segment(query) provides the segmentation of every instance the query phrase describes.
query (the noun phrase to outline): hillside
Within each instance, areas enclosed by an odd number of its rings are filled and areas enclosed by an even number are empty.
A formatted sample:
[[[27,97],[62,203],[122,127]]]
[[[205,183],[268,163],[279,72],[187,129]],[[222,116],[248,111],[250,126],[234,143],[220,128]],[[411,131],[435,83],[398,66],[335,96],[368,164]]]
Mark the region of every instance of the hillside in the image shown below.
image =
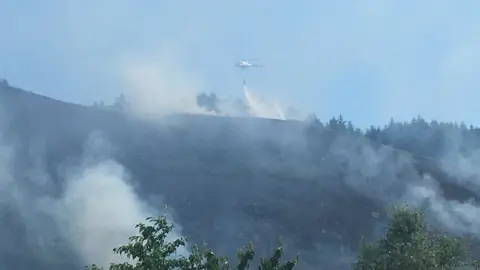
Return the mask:
[[[172,215],[184,233],[195,242],[205,240],[215,251],[232,256],[237,248],[252,239],[261,254],[275,245],[277,236],[281,235],[288,255],[302,252],[301,270],[320,264],[329,269],[341,269],[348,264],[362,236],[373,238],[380,233],[386,217],[385,206],[392,202],[406,202],[431,208],[431,221],[455,232],[474,235],[478,232],[470,226],[474,219],[469,219],[457,213],[464,208],[448,208],[452,203],[476,200],[475,170],[469,162],[471,171],[461,170],[480,147],[479,129],[456,124],[428,122],[419,117],[408,123],[391,122],[383,128],[373,127],[363,133],[340,117],[322,123],[312,119],[308,121],[283,121],[249,118],[236,118],[190,115],[176,115],[164,118],[155,123],[142,121],[114,111],[66,103],[0,84],[0,125],[5,145],[14,146],[15,155],[10,166],[13,178],[21,187],[25,205],[17,206],[15,199],[4,200],[1,237],[12,241],[1,241],[0,261],[6,269],[78,269],[89,263],[71,248],[72,243],[57,232],[59,224],[49,216],[36,211],[35,198],[58,198],[68,190],[65,183],[65,168],[108,159],[115,160],[126,169],[135,185],[136,192],[160,212],[163,202],[173,209]],[[425,179],[427,174],[439,186],[440,192],[424,201],[418,187],[432,188],[436,185]],[[40,173],[49,183],[36,181]],[[460,227],[450,220],[464,221]],[[442,204],[442,210],[431,206]],[[30,209],[27,214],[21,209]]]

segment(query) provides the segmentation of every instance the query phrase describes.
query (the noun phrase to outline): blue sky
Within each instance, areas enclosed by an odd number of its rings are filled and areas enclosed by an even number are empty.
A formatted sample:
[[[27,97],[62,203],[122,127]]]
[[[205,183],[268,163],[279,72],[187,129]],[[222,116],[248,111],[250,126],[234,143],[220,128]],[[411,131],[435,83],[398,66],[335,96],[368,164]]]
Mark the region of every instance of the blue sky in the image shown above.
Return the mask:
[[[3,37],[0,43],[0,76],[7,78],[11,84],[59,99],[85,104],[100,100],[110,101],[121,92],[127,91],[133,85],[126,78],[133,66],[137,75],[149,67],[161,66],[162,87],[171,87],[173,95],[184,88],[196,91],[212,91],[221,96],[242,96],[241,79],[246,78],[251,90],[257,94],[297,108],[307,113],[316,113],[322,120],[341,113],[361,126],[385,123],[391,117],[404,120],[420,114],[429,119],[460,121],[480,125],[478,102],[480,98],[480,31],[480,1],[467,0],[463,1],[431,0],[418,1],[368,0],[307,1],[255,0],[229,1],[221,0],[199,1],[62,0],[27,1],[2,0],[0,4],[0,30]],[[259,56],[265,68],[243,72],[232,67],[237,59]],[[138,78],[152,78],[143,74],[136,77],[138,87]]]

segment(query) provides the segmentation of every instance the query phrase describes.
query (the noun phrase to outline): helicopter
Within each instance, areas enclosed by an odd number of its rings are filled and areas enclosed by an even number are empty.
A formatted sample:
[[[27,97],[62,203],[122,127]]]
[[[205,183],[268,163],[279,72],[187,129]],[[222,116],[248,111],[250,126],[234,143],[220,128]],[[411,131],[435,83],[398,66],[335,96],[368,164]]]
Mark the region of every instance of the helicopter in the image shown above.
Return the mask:
[[[254,60],[252,57],[252,59],[248,59],[240,60],[234,64],[236,65],[234,66],[241,68],[243,70],[247,68],[256,67],[263,67],[263,65],[254,63],[250,61]]]

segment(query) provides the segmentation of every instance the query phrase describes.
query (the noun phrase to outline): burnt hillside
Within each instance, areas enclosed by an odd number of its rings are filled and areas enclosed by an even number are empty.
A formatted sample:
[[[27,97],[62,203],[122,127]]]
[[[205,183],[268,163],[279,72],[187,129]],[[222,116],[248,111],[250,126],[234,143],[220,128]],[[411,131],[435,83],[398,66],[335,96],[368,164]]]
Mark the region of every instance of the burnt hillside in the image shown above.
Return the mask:
[[[320,264],[330,269],[341,269],[347,265],[362,236],[371,238],[380,232],[385,218],[385,206],[391,202],[400,202],[410,195],[407,184],[424,182],[424,176],[428,175],[438,182],[445,198],[462,202],[477,197],[473,189],[461,183],[464,177],[475,177],[458,173],[445,167],[446,157],[454,151],[456,155],[468,156],[480,146],[480,136],[476,128],[458,124],[427,122],[419,117],[408,123],[392,122],[382,128],[373,127],[364,132],[340,117],[323,123],[315,119],[303,121],[282,121],[248,118],[235,118],[189,115],[177,115],[164,118],[155,123],[134,119],[112,109],[95,108],[66,103],[24,91],[4,84],[0,86],[1,125],[5,143],[15,146],[14,180],[29,186],[34,175],[26,173],[38,157],[31,152],[41,145],[41,157],[46,175],[56,185],[29,187],[30,196],[60,196],[65,189],[62,168],[80,163],[85,152],[85,143],[92,133],[101,133],[107,138],[110,145],[108,152],[94,151],[98,160],[107,156],[122,164],[131,175],[142,198],[161,195],[164,202],[174,210],[175,219],[181,224],[184,234],[196,242],[204,240],[215,250],[232,256],[237,248],[253,239],[260,253],[270,249],[280,234],[283,238],[289,255],[302,252],[302,270]],[[54,230],[57,225],[46,217],[38,217],[49,231],[41,230],[32,234],[55,239],[48,244],[30,243],[24,238],[28,227],[14,204],[8,201],[3,204],[0,238],[10,240],[1,242],[0,261],[6,269],[61,269],[80,269],[85,263]]]

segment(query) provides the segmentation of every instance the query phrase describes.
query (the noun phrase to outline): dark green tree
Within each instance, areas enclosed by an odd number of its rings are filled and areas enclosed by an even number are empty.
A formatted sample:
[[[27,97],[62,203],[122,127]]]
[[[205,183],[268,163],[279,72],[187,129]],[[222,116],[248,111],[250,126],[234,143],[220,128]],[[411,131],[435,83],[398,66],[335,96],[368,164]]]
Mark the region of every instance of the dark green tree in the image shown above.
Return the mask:
[[[368,244],[363,242],[357,257],[357,261],[353,267],[356,270],[435,270],[472,269],[477,269],[478,263],[470,258],[467,249],[467,244],[465,240],[439,233],[429,233],[426,228],[424,217],[422,213],[410,210],[404,206],[400,208],[394,208],[393,217],[390,223],[385,237],[374,244]]]
[[[424,216],[421,212],[413,211],[405,207],[394,208],[392,219],[384,238],[373,244],[363,242],[359,251],[356,262],[353,266],[353,270],[443,270],[480,269],[479,263],[471,258],[467,251],[467,244],[465,240],[436,232],[429,232],[426,228]],[[139,230],[139,235],[130,237],[129,243],[113,250],[116,254],[123,254],[137,263],[115,263],[110,265],[109,270],[167,270],[171,269],[190,270],[226,270],[231,269],[227,258],[219,256],[205,246],[193,245],[190,256],[184,256],[177,254],[177,249],[187,245],[186,239],[182,238],[170,242],[165,239],[172,230],[174,225],[169,224],[164,216],[157,218],[148,218],[149,225],[140,223],[136,226]],[[256,268],[260,270],[292,270],[297,263],[297,259],[282,263],[283,249],[280,244],[274,251],[273,256],[266,258],[260,258],[260,265]],[[232,269],[241,270],[249,269],[255,255],[254,247],[250,244],[237,252],[238,264]],[[85,268],[89,270],[100,270],[104,268],[93,265]]]
[[[127,258],[136,262],[135,264],[127,263],[114,263],[110,265],[109,270],[167,270],[171,269],[190,270],[226,270],[230,269],[228,259],[217,255],[205,246],[194,245],[191,249],[191,253],[188,257],[177,254],[178,248],[186,246],[187,242],[186,238],[180,238],[171,242],[166,240],[167,235],[172,231],[173,225],[169,224],[164,216],[155,218],[147,218],[150,224],[139,223],[136,227],[139,231],[139,235],[130,237],[129,243],[113,250],[117,254],[124,254]],[[283,248],[280,244],[274,251],[274,254],[268,258],[260,258],[260,264],[257,269],[262,270],[290,270],[294,268],[297,262],[297,259],[282,263]],[[238,264],[234,269],[241,270],[249,269],[251,263],[255,256],[255,254],[252,243],[237,252]],[[104,268],[94,265],[84,268],[90,270],[100,270]]]

